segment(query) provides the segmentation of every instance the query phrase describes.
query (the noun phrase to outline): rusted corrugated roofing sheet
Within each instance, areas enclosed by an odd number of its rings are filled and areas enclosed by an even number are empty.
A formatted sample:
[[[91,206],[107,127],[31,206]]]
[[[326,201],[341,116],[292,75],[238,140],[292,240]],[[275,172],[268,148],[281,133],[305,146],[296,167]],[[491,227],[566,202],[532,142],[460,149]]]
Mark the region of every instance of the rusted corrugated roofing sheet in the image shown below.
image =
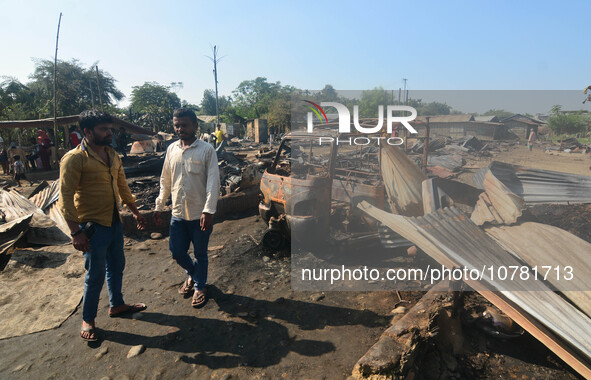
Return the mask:
[[[474,175],[474,182],[478,188],[483,188],[484,177],[489,171],[512,192],[519,196],[528,204],[552,203],[556,204],[563,203],[591,203],[591,177],[560,172],[538,169],[533,169],[494,161],[488,167],[478,170]]]
[[[385,145],[381,150],[381,172],[383,180],[388,196],[391,209],[395,212],[403,215],[418,216],[423,214],[422,193],[422,181],[426,178],[418,166],[397,146]]]
[[[489,227],[485,229],[486,233],[498,241],[501,245],[531,266],[547,266],[563,268],[570,266],[575,269],[575,273],[570,281],[558,281],[554,275],[547,276],[547,280],[569,298],[574,304],[591,317],[591,265],[589,261],[589,255],[591,251],[591,243],[584,240],[560,228],[544,224],[532,222],[525,222],[518,225],[510,226]]]
[[[419,217],[406,217],[387,213],[372,206],[365,201],[357,206],[415,244],[440,263],[450,269],[460,267],[481,268],[485,265],[491,265],[507,267],[513,265],[519,266],[525,265],[513,255],[502,248],[490,237],[458,210],[451,208],[445,209]],[[582,356],[561,349],[561,343],[551,338],[549,347],[568,363],[576,362],[578,370],[591,377],[591,320],[584,314],[554,292],[543,281],[534,281],[532,276],[527,280],[514,282],[507,284],[492,278],[485,271],[481,281],[465,280],[469,285],[484,294],[489,294],[504,288],[510,287],[514,290],[500,290],[501,294],[577,350]],[[531,333],[546,344],[549,338],[540,334],[532,329]],[[495,304],[504,311],[507,305]]]
[[[475,224],[480,226],[487,222],[495,224],[505,224],[509,225],[515,223],[522,213],[526,208],[525,201],[513,193],[489,171],[487,171],[483,181],[483,187],[486,191],[480,194],[479,199],[471,215],[471,219]]]

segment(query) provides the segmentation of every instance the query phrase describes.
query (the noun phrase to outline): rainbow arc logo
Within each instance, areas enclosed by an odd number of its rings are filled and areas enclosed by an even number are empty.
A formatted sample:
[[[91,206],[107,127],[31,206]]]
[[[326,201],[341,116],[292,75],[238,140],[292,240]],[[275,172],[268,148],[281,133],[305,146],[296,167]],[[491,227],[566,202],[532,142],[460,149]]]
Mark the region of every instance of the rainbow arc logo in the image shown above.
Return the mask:
[[[309,109],[317,115],[322,124],[328,123],[327,117],[322,107],[315,103],[307,100],[302,100],[305,102],[310,104],[314,106],[315,108],[308,106],[306,107]],[[320,111],[324,117],[324,121],[323,119],[319,112],[317,111]]]

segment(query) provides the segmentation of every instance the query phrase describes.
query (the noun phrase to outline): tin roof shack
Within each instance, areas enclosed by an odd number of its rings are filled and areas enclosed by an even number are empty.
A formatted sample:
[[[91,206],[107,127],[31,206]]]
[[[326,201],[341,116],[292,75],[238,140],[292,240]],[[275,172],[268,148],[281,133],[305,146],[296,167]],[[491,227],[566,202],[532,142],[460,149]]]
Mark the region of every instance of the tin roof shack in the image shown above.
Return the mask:
[[[537,135],[539,132],[539,127],[544,124],[546,124],[541,121],[524,115],[516,114],[508,118],[502,120],[502,122],[509,131],[516,135],[521,139],[528,139],[531,130],[532,128]]]
[[[441,137],[462,138],[468,136],[476,136],[482,140],[495,140],[503,138],[505,126],[501,123],[489,121],[477,121],[473,115],[469,114],[459,114],[455,115],[443,115],[429,116],[430,135],[433,137]],[[426,116],[420,116],[415,119],[415,122],[411,122],[415,127],[421,136],[425,134]]]

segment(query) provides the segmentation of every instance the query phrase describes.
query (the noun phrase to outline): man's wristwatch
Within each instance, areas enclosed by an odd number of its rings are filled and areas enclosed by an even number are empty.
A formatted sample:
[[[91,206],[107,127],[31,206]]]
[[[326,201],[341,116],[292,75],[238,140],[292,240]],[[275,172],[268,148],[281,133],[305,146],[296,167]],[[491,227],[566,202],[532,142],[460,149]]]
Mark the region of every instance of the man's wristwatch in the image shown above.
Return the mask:
[[[71,234],[71,237],[74,237],[84,232],[82,231],[84,230],[80,229],[79,230]]]

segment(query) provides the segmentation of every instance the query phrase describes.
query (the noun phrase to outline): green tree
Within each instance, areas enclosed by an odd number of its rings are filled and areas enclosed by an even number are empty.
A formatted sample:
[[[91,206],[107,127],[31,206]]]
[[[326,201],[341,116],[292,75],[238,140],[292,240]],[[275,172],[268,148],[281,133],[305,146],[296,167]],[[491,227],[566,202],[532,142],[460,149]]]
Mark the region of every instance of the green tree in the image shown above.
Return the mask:
[[[20,120],[31,119],[35,117],[34,106],[34,94],[30,89],[15,78],[11,77],[3,77],[3,81],[0,84],[0,119],[7,120]]]
[[[202,101],[201,102],[201,115],[216,115],[216,106],[215,91],[207,88],[204,92]],[[226,109],[230,106],[231,102],[231,98],[224,96],[218,96],[218,102],[219,114],[222,115],[226,112]]]
[[[132,87],[131,100],[131,105],[134,115],[135,113],[134,122],[146,128],[150,128],[157,131],[173,132],[172,118],[174,110],[182,105],[178,96],[172,91],[170,86],[161,85],[155,82],[146,82],[142,85]]]
[[[115,79],[107,72],[99,70],[98,76],[100,83],[100,95],[98,90],[97,77],[94,64],[89,68],[85,68],[76,58],[69,61],[57,61],[57,112],[58,116],[74,115],[92,107],[100,108],[100,98],[105,106],[111,106],[124,97],[123,93],[117,89]],[[48,117],[53,116],[53,86],[54,64],[52,60],[35,60],[35,71],[30,76],[31,81],[27,85],[34,94],[34,105],[39,117]]]
[[[445,103],[437,102],[431,102],[422,105],[421,107],[417,109],[418,116],[446,115],[450,115],[451,107]]]
[[[362,91],[361,98],[359,101],[359,117],[378,117],[379,106],[381,105],[384,106],[384,113],[386,110],[386,106],[392,103],[392,97],[391,93],[385,90],[381,87],[377,87],[371,90]]]
[[[556,105],[552,107],[548,121],[548,125],[557,135],[577,133],[585,131],[589,124],[589,118],[587,115],[580,113],[567,113],[563,112],[560,105]]]
[[[272,101],[280,92],[282,88],[280,82],[271,83],[267,82],[267,78],[263,77],[258,77],[255,79],[241,82],[233,92],[234,96],[234,100],[233,104],[236,110],[236,114],[242,118],[247,120],[251,119],[260,118],[267,114],[270,105]]]

